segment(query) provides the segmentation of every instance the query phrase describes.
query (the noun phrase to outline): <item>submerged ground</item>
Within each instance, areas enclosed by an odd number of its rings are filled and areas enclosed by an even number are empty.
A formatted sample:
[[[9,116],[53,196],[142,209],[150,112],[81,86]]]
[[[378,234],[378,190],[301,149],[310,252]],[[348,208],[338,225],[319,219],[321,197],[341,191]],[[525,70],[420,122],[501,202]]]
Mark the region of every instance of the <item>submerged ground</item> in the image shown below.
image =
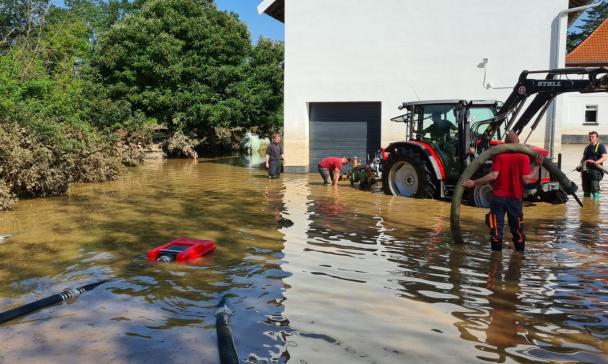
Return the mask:
[[[35,362],[78,363],[217,362],[214,313],[216,303],[226,293],[234,313],[233,328],[240,357],[245,362],[343,363],[498,362],[608,362],[608,189],[597,203],[587,198],[582,209],[572,200],[565,205],[529,204],[525,209],[529,244],[523,257],[506,248],[501,255],[490,255],[483,218],[486,211],[464,206],[461,218],[467,244],[459,247],[450,243],[448,202],[407,199],[353,189],[346,182],[337,190],[322,185],[318,175],[285,175],[279,180],[268,180],[262,169],[246,168],[232,159],[150,162],[115,182],[75,186],[66,197],[20,201],[14,211],[0,213],[0,234],[14,235],[0,244],[0,311],[76,286],[106,278],[114,279],[75,300],[0,326],[0,363]],[[217,251],[196,266],[149,265],[144,258],[147,250],[181,236],[216,240]],[[571,172],[582,150],[581,145],[564,147],[564,169]],[[282,228],[275,222],[282,217],[293,220],[294,226]],[[568,175],[579,182],[575,172]]]

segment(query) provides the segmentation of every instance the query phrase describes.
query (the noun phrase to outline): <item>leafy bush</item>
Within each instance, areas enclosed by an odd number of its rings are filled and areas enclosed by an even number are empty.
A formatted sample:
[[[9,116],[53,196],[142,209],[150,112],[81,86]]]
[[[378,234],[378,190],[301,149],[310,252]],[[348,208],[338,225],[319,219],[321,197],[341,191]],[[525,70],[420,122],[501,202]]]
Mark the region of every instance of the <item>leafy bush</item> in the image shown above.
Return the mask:
[[[174,156],[183,156],[193,158],[195,159],[199,156],[195,149],[198,144],[200,144],[200,140],[193,137],[189,137],[182,132],[178,130],[174,134],[170,136],[164,144],[163,147],[167,150],[169,155]]]
[[[16,200],[16,196],[15,196],[10,192],[10,188],[9,187],[4,181],[0,180],[0,211],[3,210],[7,210],[13,208],[15,204]]]
[[[0,151],[0,178],[8,187],[10,192],[18,196],[34,197],[39,196],[51,196],[65,193],[68,189],[70,177],[68,164],[40,138],[26,129],[13,124],[1,124],[0,129],[0,143],[3,147]]]

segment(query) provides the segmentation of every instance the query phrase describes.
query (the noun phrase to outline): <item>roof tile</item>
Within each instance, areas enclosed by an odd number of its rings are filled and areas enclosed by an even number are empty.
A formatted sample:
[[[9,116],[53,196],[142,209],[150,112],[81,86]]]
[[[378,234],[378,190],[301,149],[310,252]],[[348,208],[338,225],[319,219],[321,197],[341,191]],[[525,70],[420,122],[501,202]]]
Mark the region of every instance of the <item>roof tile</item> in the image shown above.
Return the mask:
[[[592,33],[575,48],[571,52],[566,55],[566,66],[588,66],[592,65],[597,66],[604,65],[608,65],[608,18]]]

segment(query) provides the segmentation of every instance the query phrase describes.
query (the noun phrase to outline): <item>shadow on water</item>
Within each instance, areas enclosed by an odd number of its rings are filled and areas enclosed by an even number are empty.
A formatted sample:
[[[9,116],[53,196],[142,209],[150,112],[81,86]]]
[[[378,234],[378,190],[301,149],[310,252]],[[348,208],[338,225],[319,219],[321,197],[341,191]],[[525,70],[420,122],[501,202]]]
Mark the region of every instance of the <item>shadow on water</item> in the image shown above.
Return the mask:
[[[399,198],[353,189],[344,184],[338,189],[321,185],[317,175],[285,175],[270,182],[261,168],[237,168],[230,158],[210,161],[162,161],[134,170],[118,181],[97,185],[78,185],[64,198],[21,201],[15,211],[0,214],[0,232],[13,233],[14,237],[0,245],[0,280],[0,307],[9,308],[85,282],[108,277],[115,280],[84,294],[76,302],[55,306],[0,327],[0,362],[32,361],[59,362],[217,362],[213,311],[220,297],[227,294],[234,313],[233,328],[240,357],[248,363],[288,362],[331,363],[506,362],[607,362],[608,322],[607,224],[602,219],[608,212],[608,201],[588,202],[582,210],[572,203],[559,206],[541,204],[525,207],[528,243],[524,256],[508,248],[501,254],[489,253],[486,229],[482,223],[485,211],[469,207],[462,208],[462,226],[467,244],[459,246],[450,243],[448,203]],[[145,252],[180,235],[217,241],[218,249],[198,266],[150,265],[145,259]],[[287,219],[294,224],[280,225]]]

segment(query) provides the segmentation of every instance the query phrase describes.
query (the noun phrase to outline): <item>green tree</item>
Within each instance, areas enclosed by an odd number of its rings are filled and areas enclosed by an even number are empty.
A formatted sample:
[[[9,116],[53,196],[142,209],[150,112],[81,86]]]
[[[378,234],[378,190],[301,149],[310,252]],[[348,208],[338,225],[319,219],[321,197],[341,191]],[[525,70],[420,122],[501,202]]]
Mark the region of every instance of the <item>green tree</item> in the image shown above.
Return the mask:
[[[0,4],[0,55],[14,44],[21,36],[30,37],[35,34],[40,35],[44,28],[46,16],[54,7],[48,0],[3,0]]]
[[[246,116],[239,125],[247,128],[260,127],[268,131],[276,129],[282,125],[283,117],[283,72],[284,46],[282,42],[275,41],[261,37],[254,48],[248,62],[246,71],[247,77],[239,86],[243,101],[246,105]]]
[[[239,20],[236,14],[218,11],[213,1],[205,0],[151,0],[138,4],[139,9],[114,26],[100,38],[99,51],[94,64],[111,97],[116,100],[123,100],[173,130],[193,131],[200,136],[211,134],[216,127],[250,126],[258,123],[278,123],[277,115],[282,99],[282,70],[277,66],[282,58],[282,44],[263,40],[253,49],[246,25]]]
[[[581,25],[573,27],[569,30],[567,41],[567,52],[570,52],[592,33],[593,33],[602,22],[608,18],[608,1],[604,0],[602,4],[589,10],[586,18],[581,19]]]
[[[4,55],[0,56],[0,96],[3,100],[0,105],[0,118],[19,121],[44,128],[50,128],[52,124],[49,120],[56,122],[65,122],[76,123],[82,119],[86,109],[81,108],[84,102],[83,91],[86,82],[77,76],[77,63],[86,57],[90,49],[87,39],[88,31],[84,23],[78,19],[65,14],[61,17],[52,13],[64,11],[56,8],[45,14],[44,25],[40,31],[25,33],[15,39]]]
[[[127,0],[65,0],[65,4],[70,13],[82,19],[87,25],[91,32],[91,40],[94,44],[100,34],[106,31],[113,25],[121,21],[132,11],[137,7]]]

